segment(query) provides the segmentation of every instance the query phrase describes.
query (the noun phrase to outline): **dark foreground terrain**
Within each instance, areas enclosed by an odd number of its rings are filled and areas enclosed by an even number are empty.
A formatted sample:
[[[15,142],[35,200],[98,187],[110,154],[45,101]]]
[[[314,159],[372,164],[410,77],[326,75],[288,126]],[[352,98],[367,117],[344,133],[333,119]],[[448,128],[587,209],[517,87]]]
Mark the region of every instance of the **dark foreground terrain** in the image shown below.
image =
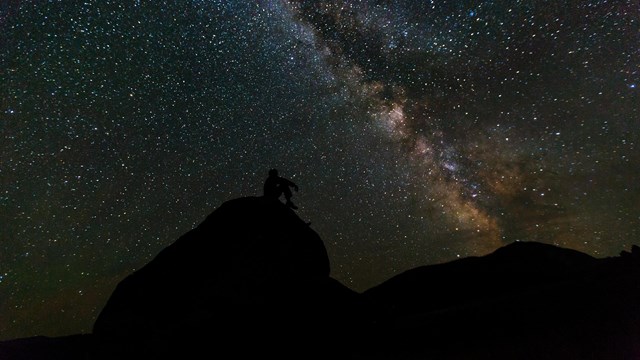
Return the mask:
[[[290,209],[277,201],[258,197],[248,197],[225,202],[195,229],[182,236],[144,267],[124,279],[115,290],[96,321],[92,334],[54,338],[38,337],[0,342],[0,359],[216,359],[265,357],[308,359],[640,359],[640,250],[637,246],[617,257],[598,259],[576,251],[539,243],[518,242],[506,246],[489,255],[412,269],[362,293],[356,293],[330,277],[329,259],[321,238]]]

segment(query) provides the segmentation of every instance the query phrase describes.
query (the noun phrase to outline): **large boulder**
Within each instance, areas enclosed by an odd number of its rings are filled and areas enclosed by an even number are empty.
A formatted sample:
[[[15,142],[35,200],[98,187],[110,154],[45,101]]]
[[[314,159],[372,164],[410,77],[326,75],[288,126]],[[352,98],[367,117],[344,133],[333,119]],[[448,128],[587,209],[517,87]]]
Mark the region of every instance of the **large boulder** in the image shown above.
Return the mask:
[[[340,328],[349,315],[358,298],[357,294],[330,277],[329,261],[325,247],[318,234],[293,211],[278,201],[259,197],[246,197],[226,202],[208,216],[206,220],[162,251],[149,263],[123,280],[116,288],[94,325],[94,334],[101,337],[141,343],[150,339],[156,343],[177,342],[182,345],[190,339],[221,345],[234,341],[250,344],[263,339],[290,338],[311,330],[329,332],[331,328]]]

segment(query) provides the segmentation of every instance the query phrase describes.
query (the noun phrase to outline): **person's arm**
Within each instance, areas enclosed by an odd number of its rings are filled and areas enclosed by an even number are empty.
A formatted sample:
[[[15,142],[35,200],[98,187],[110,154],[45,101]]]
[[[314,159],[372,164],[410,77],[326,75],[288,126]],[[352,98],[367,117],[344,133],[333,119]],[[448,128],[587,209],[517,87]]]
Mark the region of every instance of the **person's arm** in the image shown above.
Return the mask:
[[[288,186],[293,187],[296,192],[298,192],[299,189],[297,185],[291,181],[290,180],[286,180],[288,184]]]

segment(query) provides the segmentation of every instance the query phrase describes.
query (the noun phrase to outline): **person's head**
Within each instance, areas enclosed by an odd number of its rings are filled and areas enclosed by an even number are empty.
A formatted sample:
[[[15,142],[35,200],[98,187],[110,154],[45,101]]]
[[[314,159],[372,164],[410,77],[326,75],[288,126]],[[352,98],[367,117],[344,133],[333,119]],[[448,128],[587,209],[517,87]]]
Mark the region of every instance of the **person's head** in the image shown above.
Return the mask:
[[[272,177],[276,177],[278,176],[278,172],[277,169],[270,169],[269,172],[269,176]]]

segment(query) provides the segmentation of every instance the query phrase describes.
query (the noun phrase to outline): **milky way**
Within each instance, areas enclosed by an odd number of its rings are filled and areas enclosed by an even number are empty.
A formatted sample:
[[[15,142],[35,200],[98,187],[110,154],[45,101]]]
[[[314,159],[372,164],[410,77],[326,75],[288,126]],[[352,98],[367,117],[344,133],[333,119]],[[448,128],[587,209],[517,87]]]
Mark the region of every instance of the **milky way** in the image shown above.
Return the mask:
[[[295,197],[299,215],[323,238],[331,259],[332,276],[356,290],[365,290],[409,268],[487,253],[514,241],[534,240],[577,249],[598,257],[612,256],[638,242],[640,219],[639,153],[640,131],[640,7],[636,1],[577,1],[555,2],[494,1],[157,1],[8,1],[0,5],[0,111],[2,125],[0,209],[0,339],[87,332],[116,284],[202,220],[222,202],[237,197],[259,195],[269,167],[301,185]]]

